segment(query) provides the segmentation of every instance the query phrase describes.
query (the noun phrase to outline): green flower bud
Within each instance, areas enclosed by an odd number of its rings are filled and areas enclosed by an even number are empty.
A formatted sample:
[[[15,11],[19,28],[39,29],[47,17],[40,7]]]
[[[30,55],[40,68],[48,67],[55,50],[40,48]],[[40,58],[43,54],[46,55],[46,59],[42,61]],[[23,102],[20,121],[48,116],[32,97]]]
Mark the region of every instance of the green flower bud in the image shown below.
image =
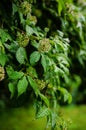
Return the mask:
[[[34,12],[37,17],[41,17],[42,15],[42,11],[38,9],[36,9],[35,12]]]
[[[30,23],[34,25],[37,23],[37,19],[36,16],[30,16]]]

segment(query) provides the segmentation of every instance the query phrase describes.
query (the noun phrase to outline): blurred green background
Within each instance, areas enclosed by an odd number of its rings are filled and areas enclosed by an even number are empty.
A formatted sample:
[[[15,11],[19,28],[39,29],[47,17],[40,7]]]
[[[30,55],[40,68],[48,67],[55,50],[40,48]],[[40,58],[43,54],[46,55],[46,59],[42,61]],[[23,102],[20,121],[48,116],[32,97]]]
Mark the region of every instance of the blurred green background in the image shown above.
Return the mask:
[[[23,107],[19,108],[14,108],[6,110],[0,111],[0,130],[45,130],[46,124],[46,118],[44,117],[45,118],[35,120],[34,118],[35,116],[35,112],[32,106],[28,107],[30,108],[26,107],[28,108]],[[86,128],[86,107],[85,105],[75,106],[71,105],[73,106],[69,106],[63,107],[61,109],[61,113],[64,117],[66,120],[70,120],[71,122],[70,127],[69,125],[69,130],[85,130]],[[49,130],[48,128],[47,130]]]

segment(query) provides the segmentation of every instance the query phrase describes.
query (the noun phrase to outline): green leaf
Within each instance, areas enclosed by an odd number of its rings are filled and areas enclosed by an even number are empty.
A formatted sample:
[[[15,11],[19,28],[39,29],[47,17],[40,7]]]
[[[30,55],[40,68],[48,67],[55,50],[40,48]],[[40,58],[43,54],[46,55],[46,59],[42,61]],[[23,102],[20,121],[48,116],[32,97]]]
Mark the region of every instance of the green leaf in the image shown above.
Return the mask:
[[[23,76],[23,78],[19,80],[18,85],[17,83],[18,95],[19,96],[25,92],[26,92],[26,90],[28,86],[28,82],[25,76]]]
[[[7,59],[7,57],[4,53],[0,52],[0,64],[3,66],[5,66]]]
[[[62,10],[64,6],[64,4],[63,0],[57,0],[58,4],[58,11],[59,17],[61,14]]]
[[[39,88],[37,83],[36,83],[34,79],[33,80],[31,76],[27,76],[30,84],[33,89],[35,94],[36,94],[37,97],[39,93]]]
[[[13,71],[15,72],[11,73],[11,75],[9,75],[9,78],[14,80],[19,79],[25,74],[22,72]]]
[[[13,97],[15,92],[15,88],[14,84],[10,82],[8,85],[9,90],[11,93],[11,99]]]
[[[27,25],[26,26],[26,32],[28,36],[32,35],[34,32],[33,28]]]
[[[7,51],[14,53],[15,54],[18,48],[18,43],[17,42],[13,42],[9,45],[8,43],[4,43],[5,48],[9,50]]]
[[[50,115],[50,109],[45,107],[41,107],[38,112],[36,116],[36,118],[42,118],[42,117]]]
[[[49,68],[49,66],[51,66],[53,62],[53,60],[46,55],[42,54],[41,53],[42,58],[41,59],[41,63],[43,67],[45,73]]]
[[[64,102],[68,101],[69,104],[72,100],[72,97],[69,93],[65,88],[59,87],[58,90],[60,91],[64,98]]]
[[[4,53],[5,51],[2,41],[0,39],[0,54],[1,52]]]
[[[6,70],[9,77],[13,72],[15,70],[11,67],[13,66],[8,66],[7,68],[6,66]]]
[[[7,67],[6,70],[8,75],[10,79],[15,80],[19,79],[25,74],[22,72],[14,71],[12,67]]]
[[[15,80],[16,79],[20,79],[24,74],[25,73],[21,72],[14,71],[14,73],[12,73],[11,77],[10,75],[11,79]]]
[[[44,69],[44,72],[46,72],[47,68],[46,58],[44,54],[43,56],[42,54],[41,63]]]
[[[68,99],[68,100],[69,105],[72,101],[72,97],[70,93],[69,92]]]
[[[61,69],[64,69],[62,70],[66,73],[64,74],[69,74],[69,70],[65,65],[60,63],[59,65]]]
[[[13,3],[12,5],[13,13],[12,11],[13,15],[18,11],[17,5],[16,7],[16,4]]]
[[[56,57],[60,65],[60,63],[61,63],[68,67],[69,67],[69,62],[70,62],[68,58],[68,57],[63,54],[57,54]]]
[[[53,111],[51,113],[51,121],[52,129],[54,130],[57,122],[57,113]]]
[[[36,48],[40,47],[39,46],[39,42],[38,44],[34,39],[31,43],[32,46]]]
[[[17,61],[21,64],[25,64],[25,60],[27,60],[27,57],[25,48],[21,47],[19,47],[16,53],[16,57]]]
[[[44,101],[47,106],[48,108],[49,106],[49,101],[47,97],[40,93],[39,94],[40,98]]]
[[[69,94],[67,91],[68,90],[64,90],[63,94],[64,98],[64,102],[66,102],[68,100]]]
[[[40,57],[40,52],[36,51],[34,51],[30,56],[30,63],[31,65],[35,65],[35,63],[37,63],[39,61]]]
[[[31,66],[28,68],[27,67],[27,72],[31,77],[35,78],[39,77],[37,75],[36,69]]]
[[[11,42],[12,39],[7,30],[1,29],[0,30],[0,36],[3,43],[7,41],[8,40],[10,40]]]
[[[20,23],[24,26],[25,25],[25,21],[23,17],[23,14],[20,12],[19,11]]]

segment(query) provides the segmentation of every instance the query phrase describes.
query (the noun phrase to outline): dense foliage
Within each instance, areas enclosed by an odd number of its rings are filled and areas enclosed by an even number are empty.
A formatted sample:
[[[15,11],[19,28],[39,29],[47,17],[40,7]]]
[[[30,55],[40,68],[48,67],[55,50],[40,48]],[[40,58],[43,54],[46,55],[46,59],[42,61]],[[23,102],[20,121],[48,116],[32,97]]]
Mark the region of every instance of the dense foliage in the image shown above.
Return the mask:
[[[19,106],[28,101],[29,100],[33,99],[34,105],[36,109],[36,118],[41,118],[39,117],[47,116],[47,126],[49,126],[53,129],[60,127],[61,130],[66,129],[63,120],[58,124],[57,120],[61,120],[58,111],[58,105],[65,103],[63,102],[69,103],[73,100],[70,93],[76,94],[77,88],[81,83],[85,84],[85,72],[84,74],[85,68],[86,59],[85,30],[86,32],[85,25],[86,18],[85,13],[85,2],[80,3],[80,1],[75,2],[75,3],[71,0],[46,0],[48,1],[42,0],[4,0],[0,2],[0,15],[1,19],[0,24],[0,81],[0,89],[1,99],[5,98],[8,105],[12,104],[14,106]],[[11,95],[9,100],[9,91]]]

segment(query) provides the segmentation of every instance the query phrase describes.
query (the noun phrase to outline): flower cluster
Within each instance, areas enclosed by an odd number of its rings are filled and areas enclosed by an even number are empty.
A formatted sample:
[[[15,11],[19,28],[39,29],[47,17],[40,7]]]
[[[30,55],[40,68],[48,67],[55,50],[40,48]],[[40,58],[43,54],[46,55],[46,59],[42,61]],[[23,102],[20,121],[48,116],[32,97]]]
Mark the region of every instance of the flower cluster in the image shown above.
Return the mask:
[[[26,34],[22,32],[23,33],[17,32],[17,41],[20,46],[25,47],[29,44],[29,38]]]
[[[38,85],[40,90],[43,90],[46,86],[46,84],[44,80],[35,79],[35,80]]]
[[[26,15],[31,13],[31,4],[30,4],[26,1],[25,1],[21,3],[20,7],[20,11],[26,16]]]
[[[39,46],[38,50],[41,52],[49,52],[51,48],[51,46],[50,42],[48,38],[45,38],[39,41]]]

